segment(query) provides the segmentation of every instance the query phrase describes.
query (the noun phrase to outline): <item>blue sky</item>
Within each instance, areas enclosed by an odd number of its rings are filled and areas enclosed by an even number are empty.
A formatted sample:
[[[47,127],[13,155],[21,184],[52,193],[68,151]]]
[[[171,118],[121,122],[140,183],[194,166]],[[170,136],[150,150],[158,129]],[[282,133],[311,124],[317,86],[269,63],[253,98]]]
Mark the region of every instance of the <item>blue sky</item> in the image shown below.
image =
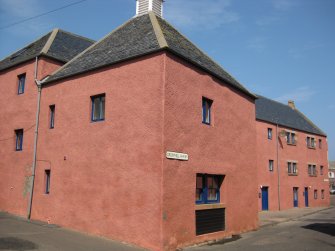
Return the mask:
[[[164,18],[172,24],[182,33],[202,49],[249,89],[254,92],[285,103],[290,99],[294,100],[298,109],[306,115],[328,134],[329,152],[329,158],[335,161],[335,80],[334,76],[335,70],[335,1],[330,0],[188,0],[166,0],[164,7]],[[135,15],[135,0],[87,0],[81,3],[53,13],[7,28],[1,28],[7,25],[78,1],[74,0],[0,0],[0,58],[4,57],[36,39],[56,27],[67,30],[97,40]]]

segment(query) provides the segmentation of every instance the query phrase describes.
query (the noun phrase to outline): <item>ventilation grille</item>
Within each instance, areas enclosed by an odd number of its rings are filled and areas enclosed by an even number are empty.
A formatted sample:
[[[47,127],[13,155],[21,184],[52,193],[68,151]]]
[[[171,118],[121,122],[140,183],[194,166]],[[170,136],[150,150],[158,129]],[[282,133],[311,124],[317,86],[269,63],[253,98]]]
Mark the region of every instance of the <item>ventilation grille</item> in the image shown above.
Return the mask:
[[[210,233],[221,231],[225,230],[225,211],[224,207],[219,209],[215,209],[201,210],[196,211],[196,235],[200,235]]]
[[[162,17],[162,8],[163,0],[137,0],[137,8],[136,12],[138,16],[141,15],[147,14],[149,11],[153,11],[157,16]]]

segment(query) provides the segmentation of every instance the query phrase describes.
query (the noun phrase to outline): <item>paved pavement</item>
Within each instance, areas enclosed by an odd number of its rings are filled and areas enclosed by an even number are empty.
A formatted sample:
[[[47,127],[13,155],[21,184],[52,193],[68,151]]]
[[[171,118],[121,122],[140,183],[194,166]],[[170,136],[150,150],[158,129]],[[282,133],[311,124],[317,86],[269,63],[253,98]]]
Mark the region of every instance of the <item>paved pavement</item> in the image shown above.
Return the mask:
[[[279,212],[260,212],[260,230],[247,233],[240,236],[214,244],[185,248],[184,250],[192,251],[219,250],[229,251],[238,250],[259,251],[264,250],[279,251],[283,250],[306,251],[322,251],[335,250],[335,194],[331,198],[332,208],[308,208],[292,209]],[[72,231],[55,226],[40,222],[30,221],[4,213],[0,213],[0,251],[24,251],[28,250],[39,251],[86,251],[90,250],[99,251],[144,251],[142,249],[103,238],[88,235]]]
[[[57,226],[39,222],[30,222],[24,219],[0,212],[0,251],[24,251],[28,250],[39,251],[143,251],[143,249],[138,248],[102,238],[92,236],[65,229]]]

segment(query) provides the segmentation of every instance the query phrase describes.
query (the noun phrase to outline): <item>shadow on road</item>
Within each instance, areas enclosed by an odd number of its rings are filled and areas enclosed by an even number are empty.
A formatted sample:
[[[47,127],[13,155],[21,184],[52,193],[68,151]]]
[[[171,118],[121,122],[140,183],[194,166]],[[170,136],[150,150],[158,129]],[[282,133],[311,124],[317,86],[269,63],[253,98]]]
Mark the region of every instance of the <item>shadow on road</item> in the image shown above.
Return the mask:
[[[333,236],[335,236],[335,224],[329,223],[313,223],[315,224],[311,224],[301,227],[303,228],[312,230],[327,234]]]
[[[36,250],[38,247],[35,243],[25,240],[17,238],[11,237],[7,237],[9,238],[0,238],[0,250],[6,250],[21,251],[32,250]]]

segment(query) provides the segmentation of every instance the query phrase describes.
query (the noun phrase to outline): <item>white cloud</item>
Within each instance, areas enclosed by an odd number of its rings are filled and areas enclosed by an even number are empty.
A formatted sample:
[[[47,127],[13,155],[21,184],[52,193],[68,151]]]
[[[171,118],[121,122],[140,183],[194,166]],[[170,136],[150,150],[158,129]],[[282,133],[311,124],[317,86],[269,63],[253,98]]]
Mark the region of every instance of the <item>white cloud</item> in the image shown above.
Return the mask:
[[[308,86],[302,86],[304,87],[300,87],[291,91],[290,92],[276,98],[274,99],[280,102],[286,102],[289,100],[291,100],[301,102],[305,102],[310,100],[310,99],[317,93]]]
[[[45,10],[41,4],[42,2],[38,0],[0,0],[0,9],[2,17],[1,20],[1,26],[5,27],[6,26],[37,15],[43,13]],[[40,32],[40,30],[44,28],[47,24],[46,18],[43,19],[44,22],[40,22],[38,19],[34,20],[30,20],[7,28],[7,32],[18,34],[24,36],[33,32],[33,33]]]
[[[265,50],[267,45],[267,43],[266,45],[268,39],[265,37],[256,37],[249,39],[247,42],[247,48],[251,49],[257,52],[261,52]]]
[[[291,9],[292,7],[296,5],[296,2],[292,0],[273,0],[272,2],[273,6],[276,10],[283,11],[287,11]]]
[[[178,26],[186,27],[191,28],[199,28],[214,29],[219,27],[225,24],[236,22],[240,19],[239,15],[231,9],[231,0],[213,0],[209,1],[199,0],[176,0],[174,1],[166,2],[166,15],[168,20],[172,20],[172,22]]]
[[[298,59],[302,58],[310,51],[316,50],[320,48],[324,47],[324,44],[315,42],[310,42],[308,43],[307,43],[298,48],[291,48],[289,51],[289,53],[293,58]]]

